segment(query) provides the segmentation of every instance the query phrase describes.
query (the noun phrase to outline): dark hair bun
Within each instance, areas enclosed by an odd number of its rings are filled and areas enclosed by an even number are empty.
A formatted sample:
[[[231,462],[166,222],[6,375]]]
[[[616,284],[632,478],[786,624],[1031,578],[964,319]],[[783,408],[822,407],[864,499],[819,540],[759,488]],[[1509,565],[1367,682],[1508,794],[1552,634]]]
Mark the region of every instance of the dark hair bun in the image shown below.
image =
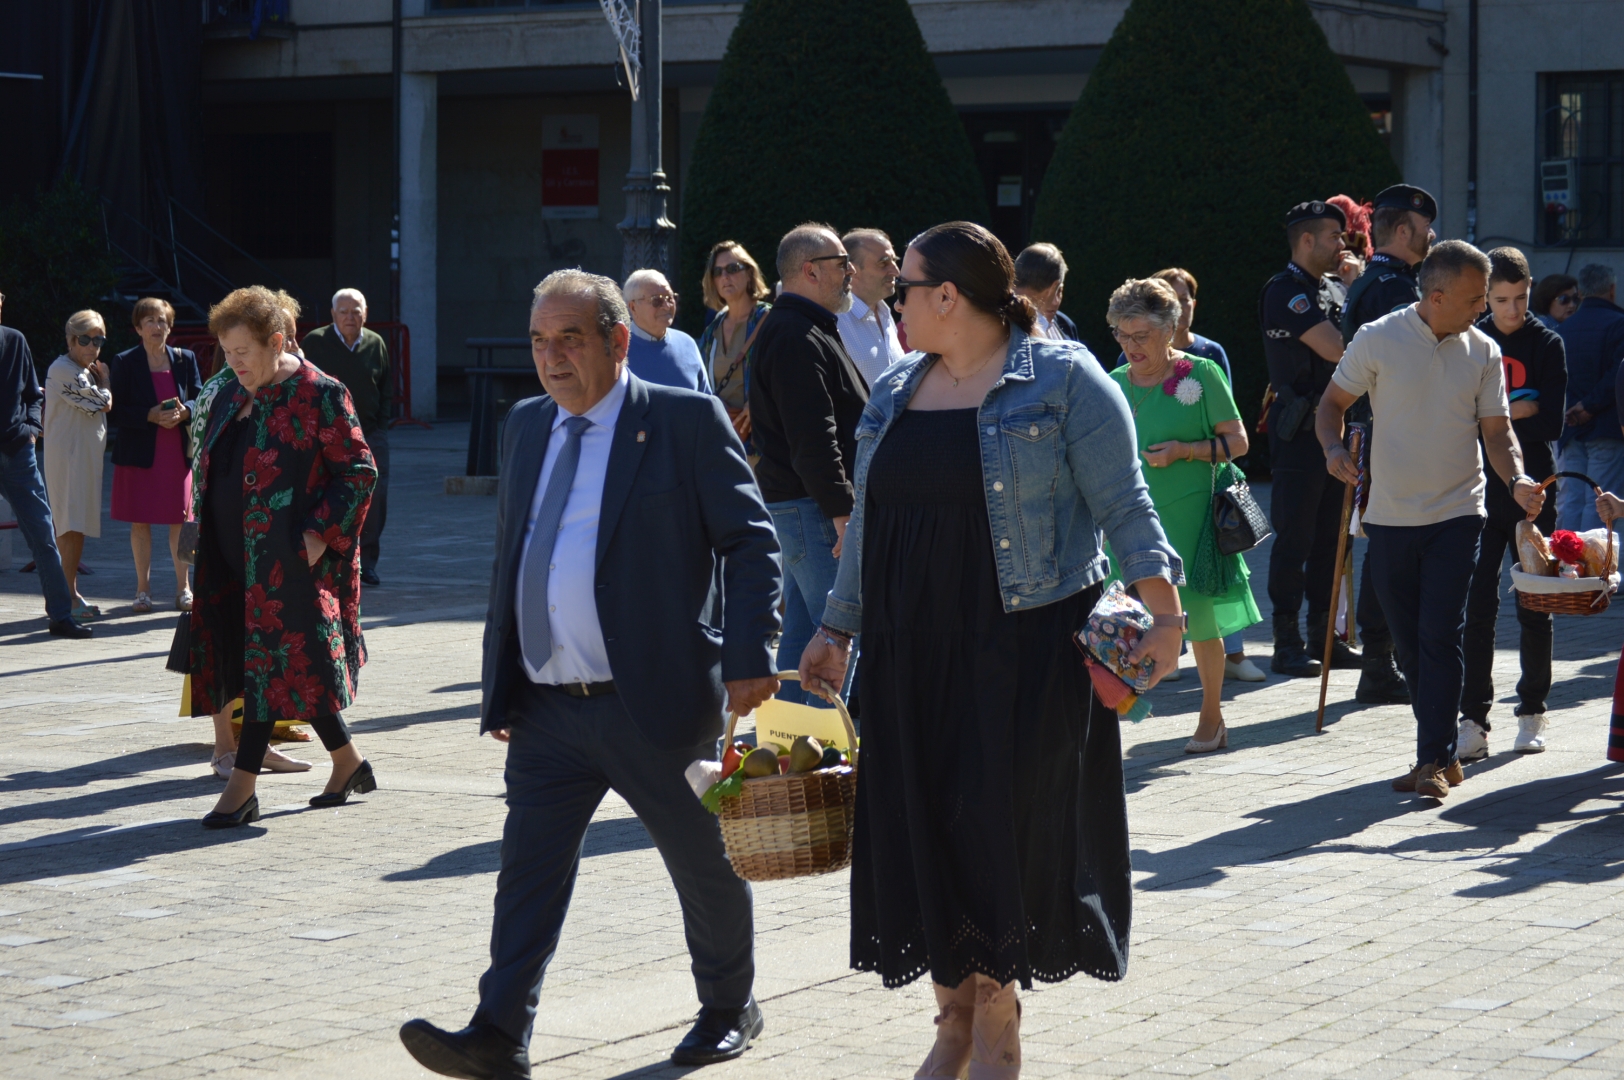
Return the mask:
[[[999,306],[999,314],[1007,321],[1021,327],[1024,331],[1031,333],[1036,325],[1037,312],[1035,306],[1028,298],[1010,292]]]

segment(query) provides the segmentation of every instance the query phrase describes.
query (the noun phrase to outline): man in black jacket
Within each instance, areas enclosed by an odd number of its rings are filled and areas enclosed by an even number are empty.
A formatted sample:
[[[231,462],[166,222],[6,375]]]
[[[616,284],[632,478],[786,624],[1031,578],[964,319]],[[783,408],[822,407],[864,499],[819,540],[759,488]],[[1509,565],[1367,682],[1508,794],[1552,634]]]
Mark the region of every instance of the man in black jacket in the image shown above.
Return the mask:
[[[834,581],[841,544],[854,503],[851,473],[855,462],[855,430],[868,396],[866,384],[841,341],[836,316],[851,307],[852,264],[837,233],[827,225],[809,223],[791,230],[780,243],[776,262],[783,293],[759,328],[748,395],[756,448],[761,455],[755,471],[783,550],[785,573],[785,621],[777,658],[778,670],[793,670],[821,620],[825,601]],[[824,701],[792,682],[780,689],[780,698],[826,707]]]
[[[0,326],[0,495],[9,504],[35,562],[45,599],[51,635],[72,638],[91,638],[93,630],[71,619],[72,598],[61,564],[43,478],[39,470],[35,442],[42,433],[42,393],[27,340],[16,329]]]
[[[1513,429],[1523,453],[1525,472],[1541,481],[1555,472],[1552,444],[1562,433],[1567,374],[1563,339],[1528,314],[1528,301],[1532,280],[1527,260],[1518,249],[1503,246],[1488,253],[1492,264],[1488,294],[1490,311],[1477,326],[1501,347]],[[1477,760],[1488,756],[1489,712],[1495,697],[1492,677],[1502,565],[1508,547],[1516,563],[1515,525],[1526,517],[1494,470],[1485,470],[1487,519],[1481,537],[1479,558],[1469,592],[1464,637],[1465,669],[1457,750],[1460,760]],[[1519,730],[1513,749],[1526,754],[1545,750],[1546,697],[1552,684],[1553,621],[1551,616],[1519,607],[1521,677],[1517,685]],[[1547,535],[1556,527],[1556,500],[1548,500],[1534,522]]]

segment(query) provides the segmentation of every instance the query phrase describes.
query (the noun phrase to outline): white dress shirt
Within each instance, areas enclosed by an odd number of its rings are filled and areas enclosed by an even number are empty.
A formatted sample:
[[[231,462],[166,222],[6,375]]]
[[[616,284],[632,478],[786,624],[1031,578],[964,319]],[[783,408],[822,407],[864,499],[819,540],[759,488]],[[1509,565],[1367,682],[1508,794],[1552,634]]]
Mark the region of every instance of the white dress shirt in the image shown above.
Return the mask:
[[[602,496],[615,426],[627,393],[630,370],[623,367],[619,380],[606,396],[583,415],[592,425],[582,433],[578,466],[560,522],[548,575],[549,622],[554,646],[553,654],[540,669],[534,668],[524,645],[522,616],[518,620],[522,661],[529,680],[542,684],[593,683],[613,679],[596,607],[595,565]],[[561,429],[572,414],[557,408],[543,464],[530,502],[521,548],[514,598],[516,612],[523,612],[525,569],[533,528],[554,466],[568,434]]]
[[[872,308],[854,294],[850,311],[837,315],[839,335],[855,365],[871,388],[886,369],[904,357],[894,318],[888,306],[883,300]]]

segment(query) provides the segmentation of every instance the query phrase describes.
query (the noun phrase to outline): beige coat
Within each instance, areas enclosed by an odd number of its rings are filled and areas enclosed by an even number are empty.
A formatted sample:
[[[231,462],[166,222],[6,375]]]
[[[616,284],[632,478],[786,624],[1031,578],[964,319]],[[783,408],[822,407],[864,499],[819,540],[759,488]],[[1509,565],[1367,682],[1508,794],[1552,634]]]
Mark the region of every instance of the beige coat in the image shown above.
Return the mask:
[[[44,474],[55,533],[80,532],[90,537],[99,537],[107,429],[106,413],[101,411],[111,398],[110,392],[98,387],[90,374],[65,355],[54,361],[47,372],[44,407]]]

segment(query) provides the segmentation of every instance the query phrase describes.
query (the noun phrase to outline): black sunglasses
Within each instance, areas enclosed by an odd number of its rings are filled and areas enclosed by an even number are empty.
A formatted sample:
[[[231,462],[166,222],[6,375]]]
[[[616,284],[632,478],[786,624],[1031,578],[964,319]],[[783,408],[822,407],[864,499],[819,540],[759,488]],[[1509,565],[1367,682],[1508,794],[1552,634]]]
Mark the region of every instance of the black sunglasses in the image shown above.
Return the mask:
[[[947,282],[936,280],[919,280],[909,281],[899,277],[895,282],[897,304],[905,303],[907,291],[910,287],[939,287]]]
[[[825,261],[840,260],[842,270],[848,270],[852,268],[852,264],[849,255],[844,253],[809,258],[807,261],[814,263]]]
[[[103,336],[77,335],[74,340],[81,346],[93,346],[99,349],[105,346],[107,338]]]
[[[1573,293],[1565,293],[1554,298],[1554,302],[1558,302],[1567,305],[1575,305],[1579,303],[1579,297]]]
[[[718,278],[723,276],[734,275],[745,272],[748,268],[744,263],[735,261],[735,262],[720,266],[713,266],[711,272],[713,277]]]

